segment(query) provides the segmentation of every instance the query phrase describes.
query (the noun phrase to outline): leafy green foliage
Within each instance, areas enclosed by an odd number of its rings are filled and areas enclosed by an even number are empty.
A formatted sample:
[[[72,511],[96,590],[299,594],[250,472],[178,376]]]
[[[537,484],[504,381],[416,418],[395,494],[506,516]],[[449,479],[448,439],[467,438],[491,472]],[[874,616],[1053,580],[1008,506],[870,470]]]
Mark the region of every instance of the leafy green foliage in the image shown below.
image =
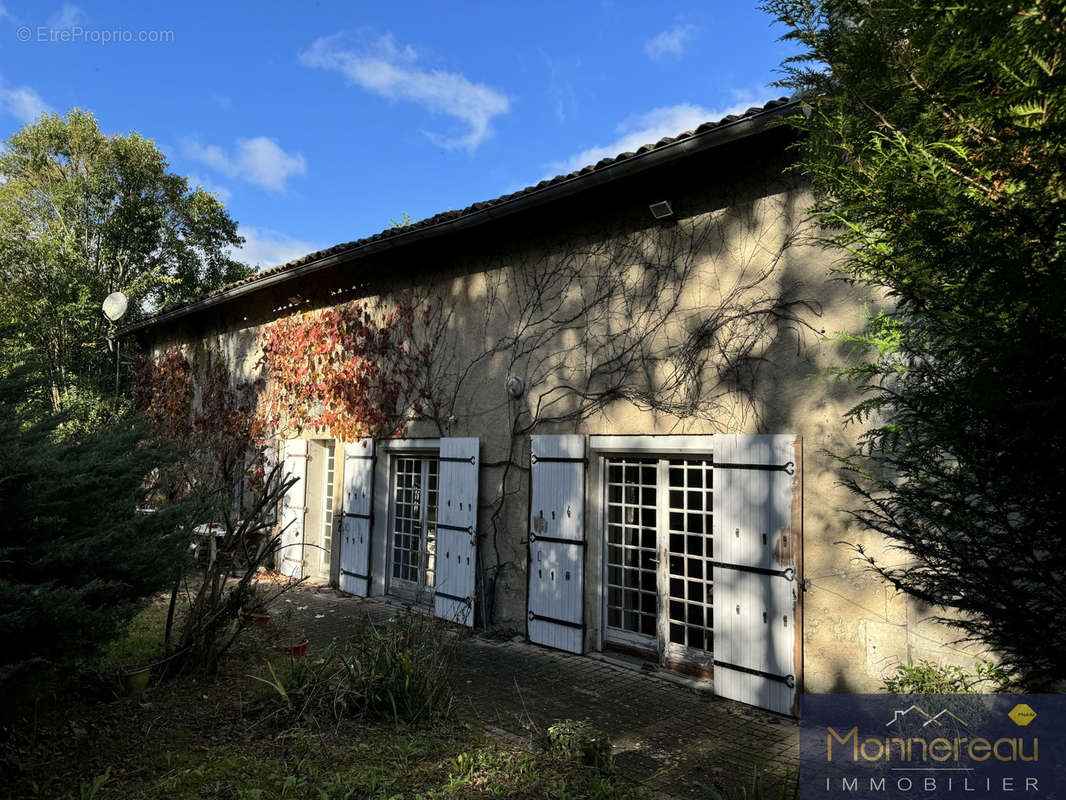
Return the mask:
[[[940,665],[922,659],[917,665],[910,661],[896,666],[896,673],[883,681],[885,691],[891,693],[922,694],[978,694],[996,691],[1010,682],[1010,676],[1005,670],[989,662],[979,661],[971,672],[957,665]]]
[[[548,752],[572,759],[605,773],[610,773],[613,769],[612,745],[609,737],[586,722],[571,720],[563,720],[548,727],[544,739],[544,746]]]
[[[46,115],[11,136],[0,159],[0,282],[5,296],[0,315],[0,374],[21,363],[39,378],[26,401],[41,411],[78,411],[77,420],[92,414],[113,385],[115,362],[106,345],[107,324],[99,307],[109,293],[122,290],[131,299],[126,322],[136,320],[148,310],[162,308],[251,273],[249,268],[228,256],[229,249],[242,243],[235,224],[217,198],[201,190],[189,191],[186,179],[167,171],[168,164],[153,142],[137,134],[105,136],[90,113],[74,109],[65,116]]]
[[[355,716],[385,719],[397,724],[447,717],[452,703],[451,674],[462,647],[464,630],[425,615],[406,611],[382,624],[362,619],[357,630],[347,642],[330,644],[320,656],[311,653],[300,659],[291,658],[279,670],[268,664],[269,676],[256,678],[273,689],[264,717],[286,724]]]
[[[790,121],[800,130],[800,169],[813,181],[823,241],[842,254],[838,273],[884,299],[861,333],[840,335],[866,357],[836,373],[865,393],[846,418],[865,427],[857,452],[840,454],[846,484],[862,501],[854,517],[903,553],[885,557],[856,546],[857,554],[894,587],[936,608],[968,638],[985,644],[1035,689],[1066,678],[1066,634],[1048,625],[1066,604],[1066,469],[1066,314],[1066,63],[1066,9],[1061,2],[939,4],[928,0],[770,0],[763,7],[787,26],[786,36],[804,51],[786,63],[784,85],[806,92],[805,112]]]
[[[106,785],[111,778],[110,767],[103,773],[94,777],[89,781],[82,781],[79,786],[79,800],[95,800],[100,792]]]
[[[91,658],[143,606],[143,600],[172,580],[188,553],[188,528],[198,502],[193,498],[148,512],[143,508],[154,490],[152,477],[158,468],[176,460],[176,453],[163,445],[146,441],[148,428],[132,419],[77,440],[55,441],[56,421],[24,428],[13,408],[17,405],[18,387],[5,382],[0,393],[0,685],[62,669]]]
[[[746,783],[731,787],[720,781],[709,792],[710,800],[796,800],[799,796],[799,787],[798,776],[794,773],[781,776],[756,770]]]
[[[153,601],[132,618],[122,633],[102,648],[98,666],[101,672],[109,676],[116,676],[128,670],[150,665],[160,660],[164,654],[164,637],[167,612],[167,606]]]

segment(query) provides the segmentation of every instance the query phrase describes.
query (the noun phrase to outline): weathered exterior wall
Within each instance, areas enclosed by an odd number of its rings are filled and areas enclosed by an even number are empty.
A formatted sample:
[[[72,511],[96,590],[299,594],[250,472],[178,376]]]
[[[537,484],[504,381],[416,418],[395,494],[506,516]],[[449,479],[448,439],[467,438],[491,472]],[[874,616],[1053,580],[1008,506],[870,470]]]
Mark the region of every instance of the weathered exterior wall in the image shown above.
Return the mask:
[[[605,434],[791,433],[802,437],[804,571],[812,586],[804,596],[804,679],[807,692],[875,691],[895,664],[921,658],[962,663],[970,660],[964,652],[945,645],[953,633],[923,620],[931,612],[904,598],[858,567],[841,541],[859,543],[879,555],[882,543],[853,524],[844,510],[854,501],[838,487],[835,464],[825,451],[847,451],[859,432],[842,428],[842,414],[856,400],[846,386],[821,377],[821,371],[846,357],[820,334],[859,328],[867,295],[828,276],[831,255],[802,240],[809,194],[783,171],[787,163],[780,143],[743,143],[596,191],[544,211],[430,247],[415,246],[353,264],[152,331],[148,343],[157,351],[178,344],[220,348],[240,381],[257,377],[258,343],[263,326],[280,315],[363,297],[391,304],[406,293],[434,301],[441,328],[435,352],[438,385],[450,401],[441,422],[414,421],[408,430],[412,437],[477,436],[481,439],[480,530],[484,537],[479,555],[489,567],[499,565],[494,622],[510,628],[524,629],[529,432]],[[687,361],[661,362],[655,357],[689,340],[698,351],[700,326],[709,320],[707,349],[693,376],[701,380],[701,400],[679,417],[686,398],[678,394],[655,410],[656,394]],[[628,398],[614,399],[608,362],[635,341],[640,354],[623,383],[635,389]],[[745,320],[743,313],[778,301],[792,302],[795,321],[767,313]],[[670,199],[676,218],[664,224],[650,219],[648,203]],[[743,369],[723,371],[719,358],[723,342],[741,357]],[[527,381],[526,395],[509,400],[504,384],[512,374]],[[586,298],[599,299],[576,324],[563,311],[580,309]],[[577,386],[596,398],[580,400],[565,386]],[[651,303],[641,281],[654,272]],[[577,281],[557,276],[577,267]]]

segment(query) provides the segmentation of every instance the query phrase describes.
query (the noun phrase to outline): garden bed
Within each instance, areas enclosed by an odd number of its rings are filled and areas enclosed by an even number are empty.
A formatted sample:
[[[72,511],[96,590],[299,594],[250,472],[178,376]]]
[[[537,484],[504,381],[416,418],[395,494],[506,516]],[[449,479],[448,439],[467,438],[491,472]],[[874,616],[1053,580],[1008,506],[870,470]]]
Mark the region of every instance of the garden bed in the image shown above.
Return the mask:
[[[95,697],[69,690],[38,703],[36,711],[25,714],[0,745],[0,782],[8,796],[52,798],[232,798],[243,800],[274,798],[329,798],[612,797],[623,795],[598,771],[542,753],[534,753],[488,738],[478,726],[449,717],[405,726],[363,715],[333,719],[323,714],[292,725],[276,714],[263,713],[278,701],[269,681],[291,666],[291,658],[275,649],[274,632],[252,628],[244,632],[214,678],[186,675],[152,686],[138,698],[110,696],[105,684]],[[147,624],[142,619],[130,633],[140,638]]]

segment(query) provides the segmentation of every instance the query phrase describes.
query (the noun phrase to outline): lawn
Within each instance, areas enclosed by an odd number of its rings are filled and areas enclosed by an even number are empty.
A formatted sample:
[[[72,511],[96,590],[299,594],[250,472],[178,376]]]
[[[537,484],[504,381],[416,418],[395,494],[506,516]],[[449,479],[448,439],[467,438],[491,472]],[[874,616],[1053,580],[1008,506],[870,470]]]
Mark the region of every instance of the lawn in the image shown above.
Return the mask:
[[[299,665],[273,647],[276,632],[251,629],[241,636],[216,676],[183,675],[152,685],[138,698],[124,697],[114,674],[121,664],[153,653],[163,612],[155,605],[136,618],[129,631],[66,688],[54,692],[19,714],[0,746],[0,782],[5,796],[52,798],[145,798],[151,800],[312,798],[319,800],[350,798],[614,798],[638,796],[591,767],[537,749],[525,750],[490,738],[478,726],[451,713],[408,723],[396,720],[393,708],[351,704],[344,714],[323,713],[334,702],[335,682],[319,685],[330,702],[317,705],[318,713],[297,714],[298,694],[278,692],[278,685],[292,689],[298,678],[323,667],[311,653]]]

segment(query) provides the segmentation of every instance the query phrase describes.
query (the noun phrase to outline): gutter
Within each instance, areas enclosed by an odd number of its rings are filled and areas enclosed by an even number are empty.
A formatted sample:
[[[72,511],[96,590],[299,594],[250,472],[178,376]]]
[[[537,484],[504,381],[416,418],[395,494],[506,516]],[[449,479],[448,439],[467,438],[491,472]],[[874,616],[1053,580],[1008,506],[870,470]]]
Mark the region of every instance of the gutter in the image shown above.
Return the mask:
[[[787,115],[802,103],[797,98],[771,109],[738,119],[606,166],[588,173],[573,175],[559,182],[521,193],[519,197],[497,203],[454,219],[443,221],[389,237],[368,242],[256,280],[236,286],[187,305],[166,311],[120,328],[116,335],[125,335],[211,308],[253,293],[333,266],[404,246],[459,232],[575,195],[582,191],[643,172],[673,160],[754,135],[767,129],[772,121]]]

